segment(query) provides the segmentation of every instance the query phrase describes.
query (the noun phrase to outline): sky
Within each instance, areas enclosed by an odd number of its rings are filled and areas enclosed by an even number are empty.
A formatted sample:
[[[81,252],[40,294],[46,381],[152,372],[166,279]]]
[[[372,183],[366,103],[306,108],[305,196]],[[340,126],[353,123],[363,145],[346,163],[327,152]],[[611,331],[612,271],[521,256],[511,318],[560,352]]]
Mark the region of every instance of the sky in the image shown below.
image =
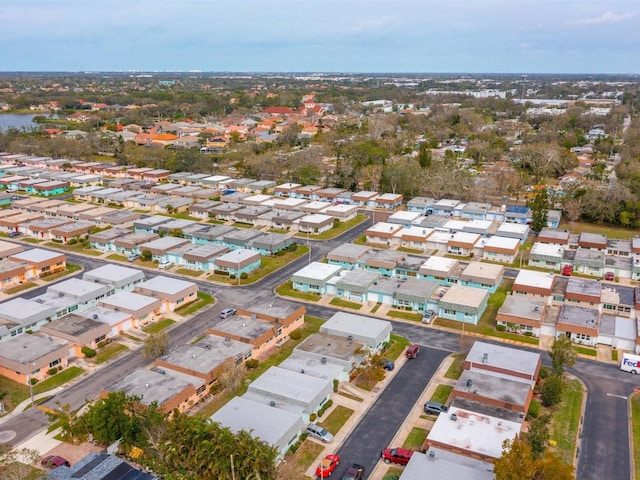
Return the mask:
[[[400,73],[579,73],[612,74],[640,73],[640,0],[177,0],[0,0],[0,71],[179,71]]]

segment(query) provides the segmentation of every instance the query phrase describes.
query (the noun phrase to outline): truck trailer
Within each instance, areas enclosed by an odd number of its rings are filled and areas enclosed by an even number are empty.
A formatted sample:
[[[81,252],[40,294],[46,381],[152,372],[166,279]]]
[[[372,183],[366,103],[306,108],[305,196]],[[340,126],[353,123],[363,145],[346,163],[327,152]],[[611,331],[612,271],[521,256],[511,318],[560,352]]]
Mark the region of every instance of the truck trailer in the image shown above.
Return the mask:
[[[628,353],[624,353],[621,361],[620,370],[636,374],[640,373],[640,355],[636,355]]]

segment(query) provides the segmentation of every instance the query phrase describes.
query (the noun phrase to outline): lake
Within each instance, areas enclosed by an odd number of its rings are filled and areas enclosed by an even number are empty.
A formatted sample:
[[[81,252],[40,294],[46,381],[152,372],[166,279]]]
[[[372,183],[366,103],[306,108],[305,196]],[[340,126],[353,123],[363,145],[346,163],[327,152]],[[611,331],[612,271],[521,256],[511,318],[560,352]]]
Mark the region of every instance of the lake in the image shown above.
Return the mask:
[[[0,130],[5,131],[12,127],[18,129],[34,127],[38,127],[38,124],[31,122],[33,118],[38,115],[43,115],[41,114],[0,114]]]

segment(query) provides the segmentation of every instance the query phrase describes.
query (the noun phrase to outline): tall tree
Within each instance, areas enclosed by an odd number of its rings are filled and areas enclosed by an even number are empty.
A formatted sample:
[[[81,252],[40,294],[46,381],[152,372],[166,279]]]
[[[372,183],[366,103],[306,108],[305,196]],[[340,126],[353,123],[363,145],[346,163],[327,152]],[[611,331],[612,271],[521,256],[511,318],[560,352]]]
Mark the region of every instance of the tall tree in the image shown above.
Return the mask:
[[[538,234],[541,230],[547,226],[549,203],[548,193],[546,187],[536,193],[529,203],[529,208],[531,209],[532,217],[531,230]]]
[[[501,457],[495,461],[494,466],[495,480],[532,480],[536,479],[537,470],[536,460],[532,457],[531,446],[526,442],[516,438],[513,442],[505,441],[503,448],[503,453]]]
[[[575,347],[570,338],[564,335],[561,335],[555,339],[549,352],[552,362],[553,373],[557,375],[563,375],[565,367],[571,367],[575,362],[577,354]]]
[[[551,418],[550,414],[544,414],[530,422],[529,429],[523,438],[528,442],[531,448],[533,458],[538,459],[542,457],[547,447],[550,438],[550,434],[548,426],[550,422]]]
[[[169,343],[169,338],[166,332],[162,331],[158,332],[152,333],[144,340],[143,354],[146,359],[152,360],[157,358],[165,354],[167,350]]]

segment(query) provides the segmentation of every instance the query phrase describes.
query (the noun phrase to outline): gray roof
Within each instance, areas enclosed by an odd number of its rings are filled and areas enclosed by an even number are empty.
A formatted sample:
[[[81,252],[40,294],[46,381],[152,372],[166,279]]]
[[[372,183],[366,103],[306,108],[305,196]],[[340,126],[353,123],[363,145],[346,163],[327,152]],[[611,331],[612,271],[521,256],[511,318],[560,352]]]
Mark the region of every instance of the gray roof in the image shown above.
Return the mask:
[[[133,467],[114,455],[103,453],[90,453],[72,466],[71,467],[61,466],[47,473],[48,478],[56,480],[121,480],[126,478],[126,480],[156,480],[156,476],[141,471]]]
[[[116,264],[107,264],[84,273],[82,278],[85,280],[107,284],[115,287],[119,287],[136,281],[144,279],[144,273],[140,270]]]
[[[42,320],[55,314],[55,308],[33,300],[17,297],[0,304],[0,317],[19,324],[25,325]]]
[[[349,243],[345,243],[330,251],[327,255],[327,259],[346,259],[352,261],[356,261],[370,251],[371,247],[355,244]]]
[[[425,302],[433,293],[438,288],[438,284],[432,281],[414,278],[408,278],[400,284],[394,296],[398,300]]]
[[[601,293],[601,283],[600,281],[588,279],[577,277],[571,276],[573,277],[569,277],[566,290],[566,294],[572,293],[577,294],[591,296],[596,297],[600,297]]]
[[[572,305],[567,305],[565,304],[561,306],[560,315],[558,319],[558,323],[563,323],[576,326],[597,329],[599,322],[599,315],[597,310],[589,308]]]
[[[600,268],[604,267],[605,261],[605,252],[603,251],[583,248],[579,248],[575,253],[574,262],[575,265],[582,265],[596,268]]]
[[[354,269],[354,270],[342,272],[344,273],[336,283],[336,287],[355,292],[363,293],[367,291],[372,284],[380,277],[379,273],[372,271],[360,269]]]
[[[156,369],[154,370],[138,369],[123,378],[105,388],[106,392],[116,392],[120,391],[124,392],[128,395],[134,395],[142,397],[141,403],[147,405],[156,402],[161,405],[183,391],[191,385],[196,389],[203,385],[206,382],[200,378],[170,369]]]
[[[431,447],[428,453],[415,452],[402,473],[401,480],[423,480],[427,478],[431,480],[450,480],[454,479],[475,480],[493,480],[495,476],[493,472],[493,464],[474,459],[470,457]]]
[[[194,345],[181,344],[160,358],[161,361],[203,374],[207,374],[227,360],[236,358],[244,355],[252,350],[252,345],[245,343],[212,335],[208,335]]]
[[[533,380],[527,383],[514,377],[501,375],[497,373],[484,371],[479,369],[463,370],[455,386],[455,390],[461,392],[469,392],[484,398],[489,398],[500,402],[501,405],[508,404],[518,407],[522,407],[526,406],[532,386]]]
[[[179,279],[162,275],[158,275],[137,285],[140,288],[159,292],[170,295],[175,295],[196,285],[194,282]]]
[[[524,373],[530,376],[534,376],[540,360],[540,354],[517,349],[500,345],[492,344],[480,341],[476,341],[467,355],[466,360],[476,364],[485,364],[491,366],[516,372]],[[486,362],[483,362],[483,358],[486,358]]]

